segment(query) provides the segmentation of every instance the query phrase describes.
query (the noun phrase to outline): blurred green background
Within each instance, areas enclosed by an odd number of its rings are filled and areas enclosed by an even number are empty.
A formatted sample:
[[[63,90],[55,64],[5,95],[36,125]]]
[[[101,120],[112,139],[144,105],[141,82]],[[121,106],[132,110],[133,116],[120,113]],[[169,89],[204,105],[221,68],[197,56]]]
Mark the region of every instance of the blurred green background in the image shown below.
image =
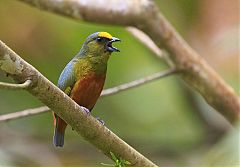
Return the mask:
[[[189,166],[193,167],[204,166],[236,166],[239,162],[239,142],[238,129],[232,132],[229,124],[210,107],[205,103],[201,96],[194,92],[176,76],[171,76],[155,82],[111,96],[100,98],[92,113],[105,121],[107,127],[140,152],[161,166]],[[36,68],[51,81],[56,84],[59,76],[64,67],[79,50],[85,39],[90,34],[97,31],[106,31],[119,38],[123,41],[115,45],[122,51],[112,55],[109,64],[105,88],[112,87],[168,68],[165,62],[155,57],[153,53],[121,27],[88,23],[81,21],[77,21],[50,13],[44,12],[14,0],[0,0],[0,39],[8,45],[24,59]],[[239,27],[237,16],[237,1],[195,0],[158,0],[157,4],[163,13],[178,31],[209,63],[239,94],[238,69],[238,55],[239,51],[237,34]],[[65,145],[63,149],[55,149],[52,144],[53,127],[52,114],[47,113],[4,123],[0,123],[0,166],[22,167],[43,166],[69,167],[82,166],[90,167],[101,166],[100,162],[113,163],[68,127],[66,134]],[[0,114],[9,113],[44,105],[26,91],[14,91],[0,90]],[[12,80],[0,72],[0,81],[12,82]],[[225,11],[224,17],[220,14],[216,14],[219,9]],[[227,156],[223,150],[225,148],[233,154]],[[215,164],[219,160],[218,156],[226,158]]]

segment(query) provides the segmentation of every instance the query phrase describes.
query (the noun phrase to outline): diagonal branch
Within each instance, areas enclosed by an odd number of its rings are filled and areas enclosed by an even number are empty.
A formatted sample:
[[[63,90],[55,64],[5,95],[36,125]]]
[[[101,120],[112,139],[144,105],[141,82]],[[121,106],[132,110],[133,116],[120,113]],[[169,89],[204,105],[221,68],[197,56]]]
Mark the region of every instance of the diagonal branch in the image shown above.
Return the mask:
[[[14,90],[25,89],[31,86],[31,82],[32,84],[31,80],[26,80],[25,82],[20,84],[16,84],[8,83],[0,82],[0,89],[7,89]]]
[[[103,97],[116,94],[129,89],[137,87],[142,85],[162,78],[176,73],[178,72],[174,69],[169,69],[171,70],[167,70],[163,71],[150,75],[146,77],[141,78],[137,80],[132,81],[115,87],[106,89],[102,91],[101,96],[102,97]],[[43,113],[50,111],[50,109],[46,106],[41,106],[43,107],[39,107],[16,112],[2,115],[0,115],[0,122],[4,122],[17,119],[31,116]]]
[[[136,27],[146,33],[154,42],[159,48],[163,47],[170,53],[169,56],[175,67],[183,72],[181,76],[183,80],[200,93],[204,97],[206,101],[232,123],[236,120],[240,118],[240,99],[231,87],[227,85],[223,79],[207,64],[205,60],[194,51],[183,39],[163,16],[156,5],[152,0],[134,0],[130,1],[116,0],[112,1],[106,0],[97,1],[93,0],[84,1],[80,0],[69,1],[61,0],[19,0],[29,4],[38,8],[56,13],[76,19],[79,19],[91,22],[112,24],[126,26],[131,26]],[[97,15],[95,11],[101,11]]]
[[[27,90],[45,104],[65,121],[82,136],[91,143],[99,149],[106,155],[111,158],[110,152],[117,156],[129,161],[133,166],[138,167],[156,167],[156,165],[142,155],[133,148],[126,143],[107,128],[100,123],[93,117],[85,112],[69,97],[57,87],[46,78],[32,66],[26,62],[8,47],[0,40],[0,69],[9,74],[17,83],[21,83],[27,80],[32,80],[32,85]]]

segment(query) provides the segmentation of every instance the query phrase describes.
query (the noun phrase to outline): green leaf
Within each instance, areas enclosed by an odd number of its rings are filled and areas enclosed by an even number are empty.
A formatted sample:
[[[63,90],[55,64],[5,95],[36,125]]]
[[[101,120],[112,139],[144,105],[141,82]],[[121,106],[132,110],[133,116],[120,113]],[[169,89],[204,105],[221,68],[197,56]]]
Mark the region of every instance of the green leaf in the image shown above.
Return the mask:
[[[113,152],[110,152],[110,154],[112,158],[115,162],[115,164],[114,165],[110,164],[101,163],[101,165],[108,166],[121,167],[125,167],[127,165],[131,165],[131,163],[129,161],[125,160],[120,157],[119,158],[116,156],[115,155]]]
[[[110,154],[113,160],[116,161],[119,159],[114,155],[115,154],[110,151]]]

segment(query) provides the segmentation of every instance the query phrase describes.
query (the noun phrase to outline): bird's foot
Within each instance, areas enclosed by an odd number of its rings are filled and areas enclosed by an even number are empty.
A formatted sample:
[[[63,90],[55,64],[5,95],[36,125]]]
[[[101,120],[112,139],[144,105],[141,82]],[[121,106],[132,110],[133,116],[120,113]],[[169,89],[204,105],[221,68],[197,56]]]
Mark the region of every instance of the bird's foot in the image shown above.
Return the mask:
[[[90,115],[90,110],[83,106],[80,106],[82,110],[84,110],[87,115]]]
[[[105,124],[105,122],[98,117],[95,118],[104,126]]]

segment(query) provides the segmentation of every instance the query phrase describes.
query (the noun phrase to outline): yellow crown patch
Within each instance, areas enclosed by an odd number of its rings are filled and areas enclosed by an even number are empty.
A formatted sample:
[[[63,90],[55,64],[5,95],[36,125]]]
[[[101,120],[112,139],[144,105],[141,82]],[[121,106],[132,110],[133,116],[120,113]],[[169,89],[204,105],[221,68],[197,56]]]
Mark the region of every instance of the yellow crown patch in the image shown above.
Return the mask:
[[[111,39],[112,39],[112,35],[107,32],[101,32],[97,35],[100,37]]]

